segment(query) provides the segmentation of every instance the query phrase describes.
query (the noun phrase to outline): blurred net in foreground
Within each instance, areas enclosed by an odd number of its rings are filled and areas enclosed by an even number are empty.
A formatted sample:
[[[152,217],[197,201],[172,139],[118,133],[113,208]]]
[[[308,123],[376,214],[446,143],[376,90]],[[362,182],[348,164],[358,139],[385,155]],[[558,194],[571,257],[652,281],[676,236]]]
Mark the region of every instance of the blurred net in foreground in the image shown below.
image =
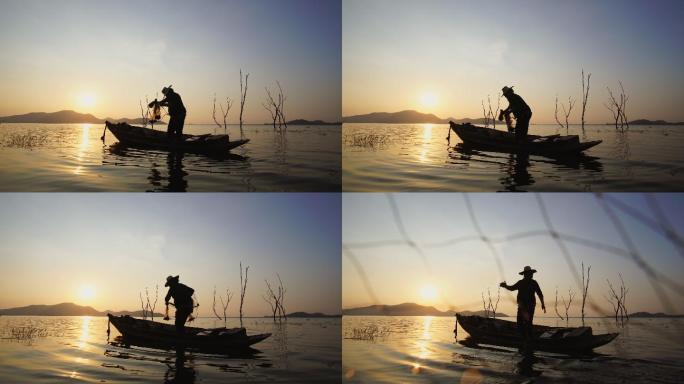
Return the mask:
[[[362,252],[366,249],[393,246],[403,246],[411,249],[420,260],[427,273],[431,275],[433,268],[429,253],[430,249],[446,247],[469,241],[478,241],[483,243],[490,253],[496,265],[501,281],[505,280],[506,273],[496,244],[537,237],[547,237],[554,241],[576,284],[578,292],[582,292],[582,279],[572,258],[568,244],[575,244],[605,252],[630,260],[644,273],[664,309],[672,315],[675,311],[675,307],[672,303],[673,296],[684,296],[684,284],[671,278],[657,269],[641,254],[617,212],[629,216],[673,245],[680,256],[684,258],[684,240],[667,218],[657,200],[650,194],[644,195],[648,206],[655,219],[622,201],[609,195],[599,194],[593,195],[623,242],[621,246],[606,243],[592,239],[559,232],[556,228],[545,204],[542,194],[535,194],[535,202],[541,213],[544,225],[538,229],[512,233],[504,237],[491,237],[486,235],[486,228],[482,227],[481,222],[468,194],[452,194],[463,199],[469,215],[470,222],[476,234],[450,238],[439,242],[417,243],[406,230],[400,209],[393,194],[386,194],[394,224],[400,235],[401,240],[383,240],[353,243],[343,240],[342,250],[344,257],[348,260],[360,279],[367,294],[374,304],[381,304],[363,263]],[[603,316],[612,316],[611,312],[607,310],[594,299],[588,295],[587,306]],[[469,308],[483,303],[479,300],[474,302],[462,303],[444,303],[457,310]],[[515,302],[510,295],[508,301]]]

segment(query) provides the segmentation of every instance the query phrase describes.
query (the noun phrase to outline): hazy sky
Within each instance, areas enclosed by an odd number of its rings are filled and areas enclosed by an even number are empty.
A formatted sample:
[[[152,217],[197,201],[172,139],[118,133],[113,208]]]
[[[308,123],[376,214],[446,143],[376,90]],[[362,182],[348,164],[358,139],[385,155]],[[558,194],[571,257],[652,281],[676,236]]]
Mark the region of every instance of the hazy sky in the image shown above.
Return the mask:
[[[553,122],[555,95],[564,101],[570,96],[581,99],[580,69],[592,74],[587,116],[589,122],[603,123],[609,121],[610,112],[602,105],[608,98],[606,86],[616,89],[621,79],[629,96],[628,117],[684,121],[680,98],[684,83],[681,70],[684,66],[684,3],[679,0],[548,1],[544,0],[504,1],[500,0],[476,1],[345,0],[343,4],[343,115],[411,109],[434,113],[441,117],[482,117],[481,101],[492,94],[494,105],[503,85],[513,85],[533,109],[533,123]],[[579,101],[571,117],[571,122],[579,121]]]
[[[180,275],[180,281],[194,288],[200,303],[200,315],[210,315],[213,287],[223,291],[227,288],[236,293],[229,309],[229,315],[236,315],[239,301],[239,262],[250,266],[244,312],[249,315],[264,315],[270,311],[262,296],[266,291],[264,279],[275,281],[278,272],[287,288],[286,307],[288,312],[300,311],[340,313],[341,281],[340,251],[341,235],[341,203],[339,194],[189,194],[185,195],[105,194],[6,194],[0,195],[0,292],[0,308],[38,304],[69,302],[92,306],[99,310],[136,310],[140,307],[138,295],[146,287],[160,286],[160,307],[163,312],[164,283],[167,275]],[[95,297],[86,299],[82,291],[91,286]]]
[[[101,117],[140,117],[139,101],[147,95],[153,100],[163,86],[172,85],[181,95],[188,110],[188,122],[210,122],[213,94],[224,100],[227,95],[236,101],[229,115],[229,123],[238,121],[239,99],[239,69],[250,73],[246,110],[246,122],[262,123],[271,118],[261,105],[265,97],[264,86],[274,87],[277,80],[281,82],[287,96],[286,117],[339,121],[341,101],[341,2],[337,0],[322,0],[130,1],[72,1],[0,0],[0,85],[0,116],[38,111],[52,111],[71,109]]]
[[[419,245],[426,259],[425,264],[416,250],[401,243],[402,236],[394,218],[387,194],[343,194],[343,243],[358,261],[379,303],[394,304],[413,302],[445,309],[453,306],[459,309],[482,310],[481,294],[489,288],[495,295],[499,282],[504,280],[511,284],[521,278],[518,274],[526,264],[537,269],[536,279],[545,295],[547,306],[552,312],[556,286],[562,296],[570,287],[576,292],[580,291],[557,243],[548,235],[531,236],[495,243],[494,247],[500,256],[503,272],[502,277],[489,247],[480,239],[471,221],[463,194],[392,194],[409,239]],[[608,291],[607,279],[618,285],[620,272],[629,290],[627,303],[628,311],[670,311],[655,292],[644,271],[628,258],[574,243],[565,242],[573,264],[581,274],[581,261],[592,266],[589,297],[606,311],[610,306],[604,296]],[[627,247],[597,197],[591,194],[570,194],[557,193],[540,195],[557,232],[599,242],[623,249]],[[470,194],[469,198],[480,226],[486,236],[496,239],[546,228],[535,195]],[[614,209],[640,254],[653,269],[680,283],[684,260],[679,250],[663,236],[629,216]],[[348,253],[343,258],[343,308],[373,304],[373,299]],[[684,226],[684,201],[676,194],[655,194],[654,198],[681,238]],[[609,194],[608,198],[623,202],[650,218],[658,217],[649,207],[648,197],[640,194]],[[684,299],[681,293],[665,286],[664,290],[674,312],[684,313]],[[503,293],[499,310],[515,314],[515,293],[509,295]],[[427,245],[465,237],[469,240],[432,248]],[[368,242],[375,243],[374,247],[357,247]],[[431,299],[430,290],[438,294]]]

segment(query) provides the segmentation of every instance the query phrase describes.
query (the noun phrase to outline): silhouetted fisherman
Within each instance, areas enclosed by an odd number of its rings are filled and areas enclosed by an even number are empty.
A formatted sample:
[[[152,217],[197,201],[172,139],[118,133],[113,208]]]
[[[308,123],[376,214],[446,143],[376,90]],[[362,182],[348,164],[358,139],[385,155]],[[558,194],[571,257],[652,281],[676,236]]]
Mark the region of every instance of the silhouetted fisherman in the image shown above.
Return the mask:
[[[518,274],[523,275],[523,279],[510,286],[504,281],[499,285],[511,291],[518,290],[517,299],[518,308],[517,315],[517,320],[518,328],[524,341],[524,345],[527,346],[532,337],[533,325],[533,320],[536,303],[535,296],[535,292],[539,297],[543,310],[546,314],[546,310],[542,292],[537,281],[532,278],[533,274],[537,272],[529,266],[525,266],[522,272]]]
[[[160,101],[153,101],[148,106],[152,108],[156,102],[161,106],[167,106],[170,118],[167,129],[168,136],[180,140],[182,137],[182,133],[184,125],[184,121],[186,116],[186,110],[179,94],[174,91],[171,86],[162,88],[162,93],[165,97]]]
[[[183,334],[185,330],[184,326],[187,319],[192,313],[194,306],[192,296],[195,290],[179,282],[179,276],[168,276],[166,279],[166,284],[169,288],[168,292],[165,298],[165,303],[168,311],[169,300],[173,297],[176,309],[175,320],[176,329],[179,334]],[[168,320],[168,315],[164,318]]]
[[[502,121],[505,115],[511,114],[512,112],[516,119],[515,133],[517,141],[522,141],[526,139],[530,120],[532,116],[532,112],[530,108],[520,96],[514,93],[512,87],[505,86],[502,88],[503,96],[508,100],[509,104],[507,109],[501,111],[499,115],[499,120]]]

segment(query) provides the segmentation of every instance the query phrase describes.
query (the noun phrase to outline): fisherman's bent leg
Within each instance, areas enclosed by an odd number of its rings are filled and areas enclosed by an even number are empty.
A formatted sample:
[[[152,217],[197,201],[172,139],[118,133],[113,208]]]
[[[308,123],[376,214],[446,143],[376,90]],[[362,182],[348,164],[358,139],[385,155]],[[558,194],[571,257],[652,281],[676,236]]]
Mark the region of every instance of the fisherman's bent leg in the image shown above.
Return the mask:
[[[169,121],[167,128],[167,135],[170,137],[174,136],[177,123],[177,119],[173,116],[172,116]]]
[[[185,115],[181,115],[183,116],[179,116],[177,119],[178,122],[176,127],[175,128],[175,134],[178,139],[182,138],[184,125]]]
[[[175,323],[176,329],[178,334],[184,334],[185,332],[185,326],[184,326],[189,314],[190,314],[190,311],[184,310],[177,310],[176,313]]]
[[[526,140],[528,130],[529,126],[530,116],[526,116],[519,119],[518,120],[515,129],[516,140],[518,141],[522,141]]]

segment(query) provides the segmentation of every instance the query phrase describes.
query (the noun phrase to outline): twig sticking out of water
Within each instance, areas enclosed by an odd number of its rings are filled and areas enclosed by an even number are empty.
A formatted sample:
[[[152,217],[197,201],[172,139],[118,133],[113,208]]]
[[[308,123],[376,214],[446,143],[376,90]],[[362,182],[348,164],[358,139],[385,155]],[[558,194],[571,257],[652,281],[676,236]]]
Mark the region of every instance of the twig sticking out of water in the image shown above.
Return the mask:
[[[24,341],[29,341],[37,337],[44,337],[48,336],[48,332],[46,328],[40,328],[30,325],[31,326],[12,327],[9,331],[9,335],[10,339],[14,339]]]
[[[389,141],[389,135],[369,134],[354,134],[345,136],[345,144],[349,146],[356,147],[361,147],[374,149],[386,145]]]
[[[589,92],[590,84],[591,72],[585,78],[585,76],[583,68],[581,73],[582,81],[582,105],[581,122],[581,126],[583,133],[585,128],[585,118],[586,108],[589,96]],[[584,84],[586,80],[586,85]]]
[[[565,125],[559,120],[558,115],[558,98],[556,95],[555,112],[555,121],[559,124],[561,128],[569,129],[569,116],[574,106],[576,101],[572,97],[568,97],[568,107],[566,108],[565,104],[561,102],[561,106],[565,117]]]
[[[585,324],[585,308],[586,300],[588,292],[590,277],[590,273],[591,267],[590,265],[586,271],[586,281],[585,278],[585,270],[583,262],[582,263],[582,284],[583,288],[582,299],[582,307],[581,311],[582,323],[583,327]]]
[[[560,319],[563,320],[565,319],[563,317],[558,310],[558,289],[556,286],[555,297],[555,301],[554,308],[555,312]]]
[[[376,325],[368,325],[370,326],[353,328],[345,334],[345,339],[362,340],[369,341],[373,341],[387,337],[391,331],[388,327],[383,327],[381,328]]]
[[[616,98],[613,93],[610,87],[606,87],[609,95],[609,99],[607,103],[604,103],[604,106],[613,114],[615,129],[624,130],[625,126],[629,130],[629,124],[626,115],[626,108],[627,102],[629,98],[625,93],[623,85],[620,80],[619,84],[620,86],[620,95]]]
[[[245,295],[246,293],[247,281],[249,266],[246,267],[244,271],[244,281],[243,278],[243,273],[242,264],[240,261],[240,276],[241,282],[240,289],[241,287],[240,297],[240,301],[239,314],[241,326],[242,326],[243,318],[243,307]]]
[[[566,327],[569,326],[569,310],[570,306],[575,295],[575,293],[571,290],[569,288],[568,293],[569,294],[567,304],[564,296],[562,298],[565,309],[565,313]]]
[[[4,143],[5,146],[10,147],[23,148],[30,149],[44,145],[45,145],[48,139],[48,135],[44,133],[38,133],[34,134],[30,129],[23,133],[12,133],[6,136]]]
[[[232,300],[233,294],[226,288],[226,300],[224,301],[223,297],[219,294],[219,298],[221,302],[221,306],[223,310],[223,316],[219,315],[216,309],[216,287],[214,287],[213,306],[213,311],[215,315],[219,320],[224,319],[224,328],[227,324],[227,309],[229,305],[231,298]]]

